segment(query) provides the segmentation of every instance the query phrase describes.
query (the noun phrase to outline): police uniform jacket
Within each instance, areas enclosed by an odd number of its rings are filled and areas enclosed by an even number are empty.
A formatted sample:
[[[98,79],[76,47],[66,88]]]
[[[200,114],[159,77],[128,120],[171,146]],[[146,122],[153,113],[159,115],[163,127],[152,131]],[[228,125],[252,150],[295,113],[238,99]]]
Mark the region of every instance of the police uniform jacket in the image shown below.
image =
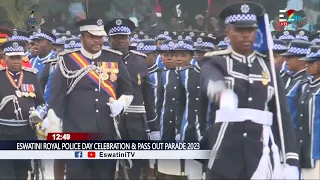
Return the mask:
[[[201,78],[200,83],[202,91],[207,94],[207,86],[210,80],[214,82],[225,82],[225,85],[236,93],[238,98],[238,108],[247,108],[265,111],[269,111],[273,113],[274,117],[272,128],[276,144],[280,147],[280,140],[276,115],[276,107],[273,81],[271,78],[271,73],[270,66],[265,56],[256,52],[246,57],[231,50],[224,50],[226,51],[208,53],[205,61],[201,67]],[[249,120],[243,122],[215,123],[208,132],[208,136],[203,138],[203,142],[207,142],[211,150],[214,144],[218,146],[217,158],[223,159],[224,165],[220,167],[212,166],[219,172],[223,172],[227,174],[228,169],[233,168],[233,173],[240,173],[242,169],[237,163],[239,160],[239,151],[242,155],[242,161],[249,162],[254,166],[254,171],[256,170],[262,154],[262,142],[261,141],[262,125]],[[282,119],[283,132],[285,145],[287,164],[297,166],[299,162],[294,134],[288,110],[283,84],[278,73],[277,79]],[[260,152],[261,154],[252,154],[254,148],[254,152]],[[223,131],[225,137],[220,137]],[[216,112],[217,109],[212,109],[212,112]],[[238,148],[229,148],[234,146]],[[237,175],[233,174],[232,177]]]
[[[289,77],[288,82],[287,80],[287,85],[286,89],[287,93],[286,95],[288,99],[289,110],[291,117],[292,121],[293,119],[293,125],[295,129],[296,123],[294,120],[295,120],[297,115],[297,107],[298,101],[301,91],[299,91],[299,87],[300,87],[302,83],[308,81],[308,76],[305,69],[302,70],[296,73]]]
[[[0,106],[0,117],[1,139],[4,140],[11,135],[16,137],[16,135],[23,134],[18,137],[25,140],[30,139],[34,139],[34,137],[29,124],[29,118],[31,109],[41,105],[45,104],[39,81],[36,75],[37,71],[35,69],[27,68],[23,68],[21,72],[16,73],[6,72],[6,68],[0,68],[0,81],[2,85],[0,89],[0,97],[1,101]],[[21,73],[23,73],[22,85],[19,91],[24,94],[31,91],[26,89],[26,87],[32,88],[35,95],[35,97],[25,96],[23,95],[19,97],[16,93],[17,89],[11,84],[7,76],[11,76],[14,81],[18,84],[18,82],[22,76]],[[6,103],[4,103],[5,98],[10,95],[14,95],[17,99],[17,103],[13,103],[13,101],[9,101]],[[20,116],[19,110],[22,114]],[[18,113],[16,115],[15,111]],[[26,134],[26,132],[30,132]]]
[[[103,133],[103,139],[114,139],[116,136],[113,120],[110,116],[111,112],[109,107],[106,103],[110,102],[110,98],[116,96],[115,99],[120,97],[123,95],[132,95],[132,89],[128,72],[122,61],[122,53],[114,50],[104,49],[95,54],[91,54],[82,48],[74,51],[66,52],[59,61],[51,87],[51,93],[49,101],[49,109],[53,109],[57,116],[61,118],[63,122],[63,131],[68,132],[99,132]],[[86,68],[92,65],[96,66],[104,62],[113,63],[118,65],[117,81],[112,82],[110,78],[103,81],[108,88],[107,89],[103,87],[101,80],[99,86],[99,80],[91,76],[92,74],[88,73],[72,76],[72,71],[80,73],[80,69],[85,70],[77,63],[80,60],[86,64]],[[96,72],[95,70],[91,71],[88,72]]]
[[[170,69],[164,68],[161,74],[161,77],[159,81],[158,90],[157,112],[160,119],[160,132],[161,140],[175,140],[175,136],[177,135],[178,130],[181,126],[181,120],[182,116],[181,112],[183,112],[185,106],[178,106],[177,100],[179,97],[179,93],[181,93],[181,88],[180,77],[177,69]]]
[[[200,140],[201,136],[199,117],[199,109],[200,105],[199,101],[200,89],[200,81],[199,83],[200,75],[200,68],[197,63],[180,69],[179,71],[182,88],[181,94],[178,95],[182,98],[178,98],[178,102],[182,101],[184,109],[183,110],[183,116],[180,129],[178,133],[180,136],[182,141],[193,142]]]
[[[129,54],[124,56],[123,61],[127,68],[130,76],[130,80],[132,85],[133,93],[134,98],[131,104],[126,111],[122,119],[126,120],[121,121],[123,133],[127,134],[127,137],[134,140],[142,140],[147,138],[147,133],[150,127],[150,131],[159,131],[159,125],[157,121],[157,115],[155,112],[155,105],[153,97],[152,86],[149,81],[148,67],[146,61],[146,55],[136,51],[130,50]]]
[[[320,133],[320,79],[312,79],[304,83],[303,83],[300,89],[302,92],[300,96],[299,101],[297,104],[298,114],[296,117],[296,133],[298,148],[300,155],[300,164],[302,168],[315,168],[315,161],[320,159],[320,145],[319,147]]]
[[[53,71],[58,59],[58,55],[55,55],[53,56],[47,60],[43,61],[43,65],[44,65],[43,69],[40,75],[40,82],[43,90],[45,91],[45,88],[47,84],[49,76],[49,74]]]
[[[32,66],[32,68],[36,68],[38,71],[38,76],[39,78],[43,70],[45,65],[44,64],[43,62],[50,59],[55,57],[56,55],[57,54],[53,51],[50,51],[48,55],[42,58],[38,57],[40,56],[32,57],[34,58],[30,59],[30,62]]]
[[[152,65],[148,68],[149,78],[149,82],[152,86],[153,97],[154,99],[155,105],[158,99],[157,88],[159,83],[160,75],[161,77],[162,68],[161,70],[155,62],[153,65]]]

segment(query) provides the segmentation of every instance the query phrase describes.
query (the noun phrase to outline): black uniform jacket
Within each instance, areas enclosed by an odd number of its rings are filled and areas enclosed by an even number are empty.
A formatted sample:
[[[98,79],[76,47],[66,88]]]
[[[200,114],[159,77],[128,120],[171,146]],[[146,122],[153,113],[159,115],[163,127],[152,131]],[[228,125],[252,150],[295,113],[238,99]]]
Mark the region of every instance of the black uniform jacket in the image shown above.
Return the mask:
[[[94,55],[82,49],[71,52],[67,52],[63,55],[63,59],[60,60],[52,83],[49,104],[49,108],[53,109],[58,117],[62,118],[63,124],[63,131],[68,132],[99,132],[103,133],[103,139],[115,139],[115,132],[113,120],[110,116],[110,109],[107,104],[112,96],[112,94],[116,94],[116,98],[118,98],[122,95],[132,95],[132,87],[129,78],[128,72],[122,61],[122,53],[117,51],[104,49]],[[90,65],[101,65],[102,62],[114,62],[117,66],[118,71],[116,71],[117,78],[116,81],[112,82],[109,74],[108,79],[104,81],[108,86],[108,92],[102,85],[101,79],[99,88],[99,78],[92,78],[92,74],[88,73],[80,79],[67,77],[61,72],[67,72],[76,71],[81,69],[79,65],[75,60],[80,60]],[[68,95],[67,93],[71,85],[78,80],[72,91]],[[89,71],[93,73],[94,71]]]
[[[19,118],[17,119],[15,112],[14,104],[12,101],[8,102],[0,112],[0,118],[3,119],[13,120],[13,119],[17,120],[29,120],[30,113],[30,109],[36,107],[45,103],[40,85],[37,75],[36,76],[37,71],[36,69],[28,68],[23,68],[21,72],[16,73],[12,73],[8,71],[8,73],[13,79],[18,84],[19,79],[22,72],[23,72],[23,76],[22,85],[34,86],[35,97],[27,97],[23,96],[18,98],[19,105],[21,109],[22,119],[19,114]],[[2,101],[4,97],[11,95],[16,95],[16,89],[10,82],[6,72],[6,68],[0,68],[0,80],[1,84],[0,93],[0,101]],[[30,130],[30,125],[17,127],[12,126],[0,125],[0,135],[9,135],[22,134],[26,131]],[[21,88],[18,89],[22,92]]]
[[[184,107],[180,106],[182,103],[177,102],[177,98],[178,99],[182,89],[180,81],[180,77],[177,69],[169,69],[165,68],[162,72],[161,77],[159,80],[158,89],[158,94],[157,109],[158,117],[160,117],[160,134],[162,140],[175,140],[175,137],[180,129],[181,125],[182,114]]]
[[[234,91],[238,97],[238,108],[247,108],[265,111],[269,111],[273,113],[274,117],[272,128],[276,143],[280,149],[280,141],[275,98],[273,80],[271,77],[271,72],[270,65],[265,56],[256,52],[246,57],[231,50],[227,50],[219,52],[213,52],[211,57],[209,53],[201,67],[201,91],[207,95],[207,86],[210,80],[214,82],[220,81],[225,82],[226,86]],[[234,159],[237,159],[240,152],[244,152],[243,156],[252,160],[249,161],[257,165],[262,154],[262,143],[261,141],[262,125],[254,123],[250,121],[230,123],[222,127],[222,123],[213,124],[212,128],[207,131],[209,135],[203,138],[204,142],[209,142],[210,150],[220,136],[221,131],[226,132],[220,145],[217,156],[224,157],[226,161],[233,162]],[[285,94],[284,86],[279,74],[277,74],[277,80],[282,122],[287,164],[297,166],[299,161],[295,139],[294,131],[288,110],[288,106]],[[245,142],[257,143],[251,147],[246,147]],[[253,148],[257,148],[255,156],[250,154]],[[232,149],[232,146],[242,147],[242,149]],[[224,153],[228,154],[228,157],[224,156]],[[212,106],[212,108],[217,108],[217,106]],[[212,109],[215,113],[217,109]],[[213,117],[216,116],[213,112]]]
[[[139,129],[145,133],[149,128],[152,131],[159,131],[159,123],[157,120],[157,115],[155,111],[155,102],[154,102],[152,85],[149,80],[148,66],[146,60],[146,55],[136,51],[130,50],[128,54],[124,56],[123,60],[128,70],[130,77],[132,85],[133,93],[134,98],[131,104],[132,107],[136,106],[140,106],[145,107],[145,113],[141,118],[141,113],[135,113],[129,112],[125,114],[125,118],[131,121],[138,120],[138,122],[135,122],[135,128],[132,127],[131,129]],[[131,137],[135,135],[133,131],[130,136]],[[127,123],[127,129],[130,129],[130,127]]]

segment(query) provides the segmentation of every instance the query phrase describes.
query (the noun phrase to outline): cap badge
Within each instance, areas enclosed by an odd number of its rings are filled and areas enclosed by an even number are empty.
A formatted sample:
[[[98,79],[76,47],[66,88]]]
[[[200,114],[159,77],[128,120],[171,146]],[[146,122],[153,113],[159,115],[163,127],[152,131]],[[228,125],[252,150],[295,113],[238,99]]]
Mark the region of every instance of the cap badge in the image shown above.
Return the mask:
[[[122,25],[122,20],[118,19],[117,19],[115,23],[116,23],[117,27],[118,26]]]
[[[190,32],[189,34],[190,36],[194,36],[195,35],[194,32]]]
[[[139,34],[142,35],[145,33],[142,31],[140,31]]]
[[[177,35],[177,32],[175,31],[171,32],[174,34],[172,35]]]
[[[183,38],[180,34],[178,37],[178,40],[182,40]]]
[[[305,34],[305,32],[304,31],[300,31],[299,34],[300,36],[304,36]]]
[[[40,33],[41,33],[41,29],[38,29],[37,32]]]
[[[212,34],[208,34],[208,37],[213,37],[213,35]]]
[[[197,42],[200,43],[202,42],[202,38],[198,37],[200,38],[197,38]]]
[[[16,42],[15,42],[12,44],[13,48],[18,48],[19,44]]]
[[[149,39],[149,36],[147,35],[144,36],[145,39]]]
[[[100,26],[104,25],[103,24],[103,23],[102,19],[98,19],[97,21],[97,25]]]
[[[284,31],[283,34],[287,36],[288,35],[290,34],[289,31]]]
[[[170,32],[166,31],[165,30],[164,35],[169,35],[169,33]]]
[[[70,45],[74,46],[76,43],[75,41],[70,41]]]
[[[14,30],[13,33],[14,36],[17,36],[18,34],[16,30]]]
[[[187,40],[191,40],[192,39],[191,36],[186,36],[185,39]]]
[[[135,38],[138,38],[138,35],[136,34],[135,33],[133,37]]]
[[[242,6],[241,4],[241,12],[246,14],[247,13],[248,13],[250,9],[248,5],[247,4],[243,4]]]
[[[33,32],[34,37],[36,34],[37,36],[37,32]]]
[[[71,32],[70,31],[66,31],[66,34],[71,35]]]
[[[137,47],[142,48],[144,47],[144,44],[143,43],[139,43]]]
[[[179,41],[178,44],[180,46],[184,45],[184,42],[183,41]]]
[[[169,48],[170,47],[173,47],[174,45],[174,41],[173,43],[172,41],[168,43]]]
[[[200,36],[205,36],[205,33],[201,33]]]
[[[56,29],[53,29],[52,32],[54,35],[56,33]]]
[[[62,36],[61,39],[64,40],[67,38],[66,36]]]

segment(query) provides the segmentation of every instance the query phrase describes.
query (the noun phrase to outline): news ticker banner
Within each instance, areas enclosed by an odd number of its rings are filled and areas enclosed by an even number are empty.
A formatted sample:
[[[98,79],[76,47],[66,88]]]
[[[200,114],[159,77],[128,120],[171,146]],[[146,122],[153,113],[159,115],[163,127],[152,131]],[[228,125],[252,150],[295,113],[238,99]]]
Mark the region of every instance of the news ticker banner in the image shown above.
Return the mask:
[[[209,159],[211,151],[207,150],[156,150],[138,151],[140,150],[132,151],[117,151],[113,150],[109,151],[77,151],[45,150],[47,151],[42,150],[38,151],[28,150],[24,151],[10,150],[2,150],[0,154],[0,159],[74,159],[78,160],[85,159],[93,159],[91,160],[100,159],[159,159]]]

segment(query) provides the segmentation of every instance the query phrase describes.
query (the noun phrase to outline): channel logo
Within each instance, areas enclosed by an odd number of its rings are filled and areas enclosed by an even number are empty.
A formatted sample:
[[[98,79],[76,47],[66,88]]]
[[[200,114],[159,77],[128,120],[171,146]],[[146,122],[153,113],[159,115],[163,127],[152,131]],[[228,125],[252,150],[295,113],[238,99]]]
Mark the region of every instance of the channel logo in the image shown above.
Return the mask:
[[[96,152],[88,152],[87,155],[88,158],[95,158],[96,156]]]
[[[77,151],[74,153],[74,157],[77,158],[82,158],[83,157],[83,153],[81,151]]]

